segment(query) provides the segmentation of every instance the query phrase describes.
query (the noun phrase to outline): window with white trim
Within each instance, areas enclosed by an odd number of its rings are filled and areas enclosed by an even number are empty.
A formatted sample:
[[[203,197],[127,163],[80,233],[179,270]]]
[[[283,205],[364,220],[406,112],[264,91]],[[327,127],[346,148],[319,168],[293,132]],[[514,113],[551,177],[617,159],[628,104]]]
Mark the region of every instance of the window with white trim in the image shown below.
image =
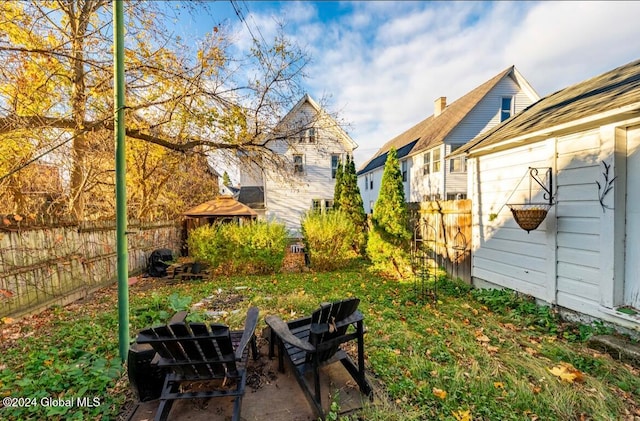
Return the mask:
[[[313,199],[312,202],[312,206],[311,208],[313,212],[320,213],[325,213],[331,211],[333,208],[334,203],[333,199]]]
[[[294,174],[304,174],[304,162],[303,155],[299,154],[295,154],[297,155],[293,155],[294,170]]]
[[[430,167],[431,159],[431,153],[428,151],[423,154],[423,175],[427,175],[431,173],[431,165]]]
[[[331,157],[331,175],[332,179],[335,179],[336,177],[338,167],[340,164],[340,155],[336,154],[332,154]]]
[[[405,182],[407,181],[407,171],[408,165],[407,160],[405,160],[401,162],[401,169],[402,177],[402,181]]]
[[[501,100],[500,116],[500,120],[501,122],[506,120],[511,117],[511,116],[513,112],[513,97],[502,97]]]
[[[462,156],[456,158],[450,159],[450,163],[449,169],[450,173],[463,173],[467,172],[467,162],[466,157]]]
[[[432,158],[433,172],[435,173],[440,172],[441,168],[441,148],[439,147],[432,151]]]

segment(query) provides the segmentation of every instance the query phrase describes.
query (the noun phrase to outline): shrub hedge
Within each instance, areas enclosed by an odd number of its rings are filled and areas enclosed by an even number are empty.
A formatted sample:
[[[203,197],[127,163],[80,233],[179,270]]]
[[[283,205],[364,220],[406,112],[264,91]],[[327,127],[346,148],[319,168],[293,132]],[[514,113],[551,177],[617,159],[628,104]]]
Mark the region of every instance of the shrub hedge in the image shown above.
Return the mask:
[[[195,259],[209,264],[215,269],[219,268],[228,273],[263,274],[276,272],[280,270],[284,259],[286,247],[288,242],[287,231],[283,224],[272,222],[256,221],[249,224],[240,225],[232,224],[217,224],[199,227],[191,231],[187,240],[190,253]]]
[[[302,229],[303,239],[309,258],[311,267],[317,270],[333,270],[346,267],[354,259],[358,257],[357,246],[363,242],[362,234],[345,212],[339,210],[326,213],[309,212],[302,220]]]

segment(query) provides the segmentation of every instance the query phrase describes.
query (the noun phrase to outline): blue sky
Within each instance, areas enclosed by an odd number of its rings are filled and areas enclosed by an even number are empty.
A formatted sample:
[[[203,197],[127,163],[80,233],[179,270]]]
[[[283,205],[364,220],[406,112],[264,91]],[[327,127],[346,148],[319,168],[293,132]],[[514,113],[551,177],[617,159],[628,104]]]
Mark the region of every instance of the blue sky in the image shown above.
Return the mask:
[[[356,165],[362,164],[384,143],[433,113],[433,101],[443,95],[450,103],[513,64],[541,96],[545,95],[640,58],[640,2],[553,1],[535,2],[473,2],[417,1],[297,2],[235,1],[245,17],[246,25],[238,19],[229,1],[207,2],[208,12],[194,17],[184,15],[181,35],[195,38],[220,23],[231,25],[238,48],[249,48],[251,39],[247,24],[257,37],[258,32],[268,40],[275,34],[278,19],[286,24],[286,32],[311,53],[312,62],[307,70],[309,78],[306,82],[309,94],[316,99],[328,98],[329,111],[337,112],[349,125],[345,128],[359,146],[355,153]]]

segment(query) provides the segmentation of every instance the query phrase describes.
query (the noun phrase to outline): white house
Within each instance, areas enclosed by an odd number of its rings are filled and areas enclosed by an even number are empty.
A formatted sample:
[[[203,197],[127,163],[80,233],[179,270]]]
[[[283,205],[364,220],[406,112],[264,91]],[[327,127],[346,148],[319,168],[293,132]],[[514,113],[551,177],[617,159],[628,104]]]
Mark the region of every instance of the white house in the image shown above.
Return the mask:
[[[465,153],[468,159],[469,191],[472,202],[472,279],[475,285],[504,287],[528,294],[576,315],[584,315],[640,330],[640,61],[636,61],[549,95],[488,133],[479,136],[453,156]],[[539,227],[528,233],[515,222],[509,203],[547,203],[542,185],[552,194],[553,204]],[[538,178],[530,175],[530,168],[536,168]]]
[[[366,211],[371,212],[378,195],[382,175],[388,151],[393,147],[397,150],[405,188],[405,197],[408,202],[416,202],[440,199],[459,199],[467,197],[467,174],[465,156],[460,156],[454,159],[444,159],[447,155],[480,134],[521,111],[539,99],[538,95],[515,67],[511,66],[449,105],[444,96],[435,101],[434,114],[389,141],[367,162],[358,170],[358,183]]]
[[[305,95],[278,124],[274,133],[280,133],[267,141],[267,147],[277,155],[268,164],[264,159],[251,165],[247,165],[240,169],[241,186],[238,200],[255,209],[268,220],[276,220],[285,224],[292,236],[300,236],[300,220],[308,210],[323,210],[333,207],[335,176],[338,163],[345,160],[347,155],[351,155],[357,145],[332,117],[327,114],[309,95]]]

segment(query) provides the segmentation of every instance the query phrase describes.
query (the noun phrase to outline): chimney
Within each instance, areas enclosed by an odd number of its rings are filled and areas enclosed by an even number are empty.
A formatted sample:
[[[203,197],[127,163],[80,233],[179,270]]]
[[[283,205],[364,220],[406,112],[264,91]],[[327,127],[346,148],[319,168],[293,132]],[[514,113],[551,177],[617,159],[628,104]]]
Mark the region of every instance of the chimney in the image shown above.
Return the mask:
[[[438,97],[434,102],[434,117],[435,117],[439,116],[446,107],[446,97]]]

